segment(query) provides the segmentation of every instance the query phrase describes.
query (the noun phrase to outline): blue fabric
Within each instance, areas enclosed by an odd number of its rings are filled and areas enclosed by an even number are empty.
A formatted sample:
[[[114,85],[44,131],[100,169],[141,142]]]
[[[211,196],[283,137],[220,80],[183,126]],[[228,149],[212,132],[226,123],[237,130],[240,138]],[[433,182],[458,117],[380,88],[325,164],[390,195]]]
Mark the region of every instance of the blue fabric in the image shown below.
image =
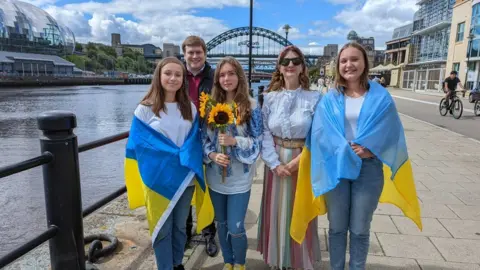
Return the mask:
[[[312,187],[316,198],[335,188],[341,179],[357,179],[360,173],[362,162],[361,158],[356,155],[345,138],[344,124],[345,120],[345,98],[343,94],[335,90],[330,90],[321,100],[316,108],[311,130],[306,142],[306,147],[311,151],[311,175]],[[357,125],[357,136],[352,142],[367,148],[392,170],[392,180],[397,171],[408,159],[407,149],[403,127],[397,112],[394,101],[386,89],[374,82],[369,82],[370,87],[365,96],[365,100],[361,109]]]
[[[355,181],[349,180],[343,180],[332,190],[325,194],[329,224],[329,242],[330,264],[332,270],[341,270],[345,269],[345,258],[347,243],[347,234],[349,231],[350,241],[350,258],[349,269],[356,270],[360,270],[365,269],[366,260],[368,255],[370,232],[370,226],[374,212],[377,207],[379,198],[382,191],[384,182],[383,165],[377,158],[371,159],[363,159],[360,175]]]
[[[249,202],[251,191],[238,194],[231,194],[227,195],[216,192],[210,189],[210,194],[212,202],[214,206],[215,214],[215,218],[217,222],[217,228],[220,245],[224,259],[224,263],[244,265],[246,260],[246,255],[248,247],[248,242],[246,234],[244,222]]]
[[[190,203],[192,199],[194,191],[194,186],[186,188],[186,189],[175,206],[172,212],[160,230],[157,237],[154,242],[153,245],[158,270],[171,270],[175,266],[182,264],[185,246],[187,241],[186,228],[186,222],[190,208]]]
[[[199,132],[199,122],[198,115],[195,119],[191,129],[184,143],[180,148],[168,138],[155,130],[134,116],[127,146],[126,154],[127,158],[133,158],[137,160],[142,180],[150,189],[171,200],[176,192],[182,184],[178,179],[184,179],[191,170],[196,173],[196,178],[202,189],[205,189],[202,154],[202,145]]]

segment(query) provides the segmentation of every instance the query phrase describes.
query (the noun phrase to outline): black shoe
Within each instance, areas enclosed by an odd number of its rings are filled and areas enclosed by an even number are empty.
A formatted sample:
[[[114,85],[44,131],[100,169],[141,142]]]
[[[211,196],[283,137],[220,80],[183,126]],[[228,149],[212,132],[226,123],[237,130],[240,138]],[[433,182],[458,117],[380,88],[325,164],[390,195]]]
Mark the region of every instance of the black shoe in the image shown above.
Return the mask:
[[[174,269],[175,270],[185,270],[184,266],[182,265],[177,265],[179,266],[175,266]]]
[[[214,235],[212,236],[207,235],[205,238],[206,244],[206,251],[207,255],[211,257],[215,257],[218,253],[219,252],[218,247],[216,243]]]

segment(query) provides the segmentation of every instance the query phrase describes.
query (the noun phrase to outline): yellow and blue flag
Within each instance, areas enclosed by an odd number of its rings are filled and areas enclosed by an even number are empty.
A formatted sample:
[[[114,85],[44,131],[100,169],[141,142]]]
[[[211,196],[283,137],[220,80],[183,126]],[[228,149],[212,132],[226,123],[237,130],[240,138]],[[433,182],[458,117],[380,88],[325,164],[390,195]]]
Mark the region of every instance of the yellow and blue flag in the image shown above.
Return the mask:
[[[183,145],[179,147],[165,136],[134,116],[126,149],[125,170],[125,175],[129,207],[133,209],[146,205],[149,228],[153,240],[157,238],[158,233],[175,206],[177,202],[191,182],[195,178],[195,193],[194,197],[197,216],[197,233],[213,222],[214,215],[213,208],[204,179],[202,152],[202,145],[200,137],[198,115],[194,121],[192,127]]]
[[[304,239],[308,223],[319,215],[325,214],[327,210],[323,195],[336,187],[341,179],[358,179],[363,161],[356,155],[345,138],[344,122],[345,118],[345,106],[344,95],[335,90],[331,90],[322,99],[316,107],[311,129],[307,137],[301,158],[290,233],[294,240],[301,243]],[[378,158],[383,162],[384,180],[384,187],[379,201],[383,203],[390,203],[395,205],[422,230],[422,225],[419,205],[410,161],[408,155],[404,130],[393,99],[386,89],[374,82],[370,82],[370,87],[366,94],[357,123],[357,138],[351,142],[367,148]]]

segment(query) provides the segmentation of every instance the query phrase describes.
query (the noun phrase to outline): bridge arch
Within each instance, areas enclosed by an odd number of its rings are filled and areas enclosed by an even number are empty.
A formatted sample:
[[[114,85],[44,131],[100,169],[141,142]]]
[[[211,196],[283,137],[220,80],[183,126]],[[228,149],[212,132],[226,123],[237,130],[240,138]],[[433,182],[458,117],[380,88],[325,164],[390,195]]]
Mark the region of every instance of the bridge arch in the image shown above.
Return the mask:
[[[250,31],[249,27],[241,27],[235,28],[222,33],[215,37],[207,43],[207,52],[211,51],[221,44],[239,37],[245,36],[249,36],[249,31]],[[273,41],[280,45],[284,47],[290,45],[294,45],[284,37],[270,30],[264,28],[258,27],[252,27],[252,36],[263,37]]]

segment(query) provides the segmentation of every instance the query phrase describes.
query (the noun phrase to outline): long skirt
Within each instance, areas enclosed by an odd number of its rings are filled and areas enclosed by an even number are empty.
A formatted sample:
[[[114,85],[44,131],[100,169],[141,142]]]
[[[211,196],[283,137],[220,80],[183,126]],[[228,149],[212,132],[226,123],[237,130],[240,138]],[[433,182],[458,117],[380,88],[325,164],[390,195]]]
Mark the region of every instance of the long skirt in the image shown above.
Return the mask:
[[[265,262],[272,267],[287,268],[314,269],[320,262],[321,258],[317,219],[315,219],[309,224],[305,239],[301,245],[290,237],[290,226],[297,182],[297,174],[287,177],[281,178],[277,176],[266,166],[263,190],[263,194],[258,227],[258,245],[257,249],[263,256]],[[289,149],[281,147],[277,145],[276,150],[282,163],[286,164],[301,153],[301,149]]]

